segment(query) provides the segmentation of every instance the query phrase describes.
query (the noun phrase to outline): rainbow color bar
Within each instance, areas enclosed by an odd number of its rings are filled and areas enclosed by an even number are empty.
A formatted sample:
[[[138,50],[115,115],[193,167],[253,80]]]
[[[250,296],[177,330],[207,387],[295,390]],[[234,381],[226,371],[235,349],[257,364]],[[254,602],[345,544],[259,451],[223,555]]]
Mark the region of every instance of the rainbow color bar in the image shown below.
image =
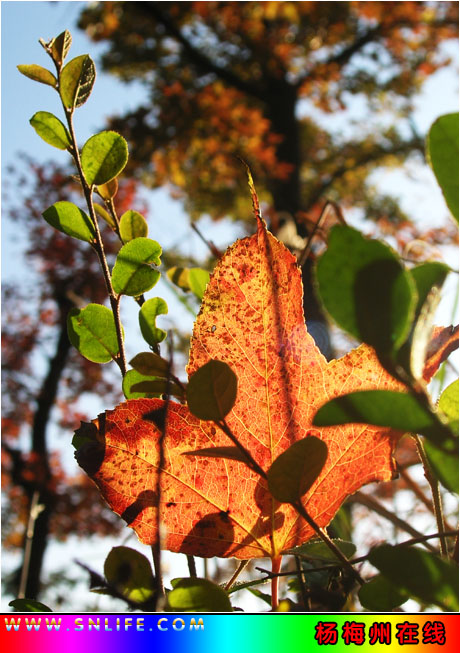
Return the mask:
[[[460,639],[460,615],[391,613],[387,614],[273,614],[249,614],[245,613],[223,614],[107,614],[13,614],[1,614],[0,640],[4,651],[44,653],[82,653],[100,653],[102,647],[112,653],[126,653],[128,646],[153,646],[162,653],[184,652],[199,653],[216,650],[220,653],[290,652],[349,651],[409,651],[455,653]]]

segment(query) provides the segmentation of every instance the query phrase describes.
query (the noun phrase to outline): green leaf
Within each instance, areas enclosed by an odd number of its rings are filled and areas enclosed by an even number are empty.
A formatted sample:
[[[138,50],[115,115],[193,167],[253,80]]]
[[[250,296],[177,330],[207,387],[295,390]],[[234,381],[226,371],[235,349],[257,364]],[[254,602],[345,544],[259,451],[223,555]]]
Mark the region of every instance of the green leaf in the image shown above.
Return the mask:
[[[449,435],[444,424],[440,423],[436,415],[420,405],[415,397],[405,393],[383,390],[371,390],[369,391],[359,391],[338,397],[324,404],[318,411],[314,417],[313,424],[317,426],[331,426],[349,423],[361,423],[394,428],[401,431],[421,434],[426,436],[435,442],[442,443]]]
[[[384,576],[379,575],[364,584],[358,592],[359,599],[363,607],[370,611],[383,612],[388,612],[401,605],[407,601],[409,597],[403,592],[399,591],[397,587]]]
[[[224,362],[217,360],[211,360],[200,368],[191,376],[187,388],[187,401],[190,412],[200,419],[205,420],[221,421],[231,410],[235,402],[237,394],[237,377],[230,367]]]
[[[155,581],[150,564],[147,558],[139,552],[131,548],[123,546],[119,546],[112,549],[106,559],[104,565],[104,572],[108,585],[114,588],[128,600],[138,603],[144,603],[153,597],[155,590]]]
[[[296,555],[310,559],[314,559],[329,562],[337,563],[337,557],[323,541],[319,540],[311,540],[304,544],[288,550],[285,553]],[[332,539],[337,548],[349,559],[356,553],[356,547],[353,543],[339,539]]]
[[[180,455],[216,458],[222,458],[240,461],[248,464],[248,459],[238,447],[232,446],[224,446],[222,447],[211,447],[184,452]]]
[[[165,331],[156,327],[156,319],[158,315],[167,314],[168,312],[168,307],[166,302],[160,298],[156,297],[148,300],[143,304],[139,313],[139,324],[142,335],[145,341],[150,345],[154,347],[165,339],[167,334]]]
[[[163,378],[153,378],[151,377],[131,385],[131,392],[136,393],[141,393],[145,396],[159,396],[165,394],[177,397],[183,400],[184,396],[184,390],[177,384],[174,381]]]
[[[196,578],[184,578],[180,579],[175,579],[173,585],[174,589],[168,593],[167,597],[168,601],[168,610],[175,612],[232,612],[232,607],[229,598],[226,592],[219,586],[206,579]]]
[[[431,467],[437,479],[451,492],[459,494],[459,467],[458,446],[456,451],[449,452],[441,449],[429,441],[425,441],[424,446],[425,452],[428,458]]]
[[[67,129],[59,119],[51,113],[43,111],[41,111],[34,114],[30,120],[30,123],[37,133],[45,142],[61,150],[65,150],[71,147],[71,139]]]
[[[166,274],[171,281],[175,285],[180,288],[185,292],[187,292],[190,290],[189,277],[189,269],[175,266],[169,269]]]
[[[316,271],[319,293],[324,306],[335,321],[352,336],[373,346],[382,360],[392,358],[394,353],[404,342],[409,334],[417,298],[414,281],[409,273],[403,268],[397,255],[387,246],[380,241],[367,239],[356,230],[345,226],[335,226],[331,231],[327,250],[319,259]]]
[[[40,613],[45,612],[53,612],[49,607],[42,603],[33,599],[22,598],[24,599],[17,599],[10,601],[8,605],[12,607],[19,612],[36,612]]]
[[[60,78],[60,95],[63,103],[66,108],[72,110],[84,104],[90,95],[94,84],[96,73],[95,66],[90,56],[85,54],[72,59],[62,70]]]
[[[136,211],[132,210],[128,210],[120,217],[120,234],[124,244],[138,237],[146,237],[148,234],[148,225],[144,217]]]
[[[127,163],[128,157],[128,149],[126,140],[120,135],[113,131],[103,131],[89,138],[83,146],[81,154],[81,162],[84,175],[88,185],[100,185],[105,184],[121,173]]]
[[[60,34],[52,40],[49,44],[53,58],[58,64],[62,64],[68,53],[71,46],[72,40],[71,33],[67,30],[66,30]]]
[[[17,67],[20,72],[27,77],[33,80],[50,86],[56,88],[57,84],[57,80],[52,72],[38,65],[34,64],[28,65],[18,65]]]
[[[459,418],[459,379],[450,384],[442,393],[438,403],[438,409],[444,413],[452,427],[453,431],[458,434]]]
[[[87,242],[93,242],[96,236],[93,223],[87,214],[71,202],[61,201],[56,203],[44,211],[42,215],[49,224],[58,230],[68,235]]]
[[[112,178],[109,182],[100,185],[96,187],[98,194],[106,201],[113,199],[116,195],[118,191],[118,182],[117,178]]]
[[[204,293],[209,282],[210,276],[209,272],[203,269],[199,268],[191,268],[189,271],[189,285],[192,292],[198,299],[202,300]]]
[[[90,304],[83,309],[74,308],[69,311],[67,322],[68,334],[70,342],[88,360],[99,363],[106,363],[114,359],[119,354],[119,349],[113,312],[106,307],[98,304]]]
[[[328,448],[324,442],[315,436],[309,436],[292,444],[288,449],[278,456],[272,464],[267,473],[269,490],[273,497],[280,502],[295,503],[308,491],[317,479],[327,459]]]
[[[427,157],[443,193],[448,207],[455,219],[459,222],[459,113],[445,114],[437,119],[430,128],[427,140]]]
[[[331,399],[320,408],[313,419],[313,425],[318,426],[334,426],[338,424],[373,424],[377,426],[386,426],[402,431],[424,435],[435,443],[444,445],[445,442],[452,444],[453,437],[446,425],[433,413],[419,404],[416,398],[411,395],[390,390],[363,390]]]
[[[100,205],[96,203],[93,204],[96,213],[113,229],[117,228],[116,227],[116,223],[115,221],[108,211],[107,211]]]
[[[417,266],[409,272],[415,282],[418,296],[417,304],[415,310],[415,317],[410,336],[399,351],[397,356],[399,364],[416,379],[422,379],[428,346],[431,338],[432,328],[436,312],[441,296],[439,291],[450,271],[449,267],[441,263],[431,262]]]
[[[368,559],[394,586],[397,590],[428,605],[436,605],[447,611],[458,611],[458,567],[454,563],[445,561],[433,554],[415,547],[394,547],[390,545],[382,545],[370,551]]]
[[[157,282],[160,276],[160,272],[152,267],[152,265],[159,265],[162,250],[159,244],[155,241],[145,238],[136,238],[123,246],[119,252],[112,273],[112,279],[113,287],[116,293],[132,296],[136,297],[151,289]]]
[[[168,361],[164,359],[160,356],[152,352],[141,352],[134,357],[130,362],[131,366],[139,373],[146,376],[155,376],[166,377],[168,373],[169,365]]]
[[[162,393],[159,391],[152,392],[134,389],[134,386],[138,388],[140,384],[146,381],[152,381],[152,376],[148,375],[144,375],[133,369],[128,371],[123,378],[122,385],[122,389],[126,399],[151,398],[160,397]]]

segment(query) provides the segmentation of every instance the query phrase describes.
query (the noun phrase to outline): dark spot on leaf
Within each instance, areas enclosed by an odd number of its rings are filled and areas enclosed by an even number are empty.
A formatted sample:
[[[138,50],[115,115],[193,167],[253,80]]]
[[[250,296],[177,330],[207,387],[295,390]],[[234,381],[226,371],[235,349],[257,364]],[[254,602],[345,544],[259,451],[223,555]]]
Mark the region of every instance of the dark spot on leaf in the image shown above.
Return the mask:
[[[176,506],[176,503],[172,501],[167,503],[166,502],[166,507],[172,507]]]

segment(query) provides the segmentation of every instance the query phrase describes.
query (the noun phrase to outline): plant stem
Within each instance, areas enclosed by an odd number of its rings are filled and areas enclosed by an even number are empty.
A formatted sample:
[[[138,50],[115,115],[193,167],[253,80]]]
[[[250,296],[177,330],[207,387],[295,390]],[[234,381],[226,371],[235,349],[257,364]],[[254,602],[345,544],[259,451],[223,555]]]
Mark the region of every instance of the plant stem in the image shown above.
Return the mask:
[[[300,588],[300,592],[303,604],[305,610],[311,610],[309,603],[308,591],[305,583],[305,579],[303,574],[303,570],[300,557],[296,555],[294,557],[299,583]]]
[[[225,586],[225,591],[229,591],[240,574],[246,567],[248,565],[249,561],[250,560],[241,560],[236,570],[230,579]]]
[[[432,495],[434,512],[439,533],[443,533],[445,528],[442,504],[439,487],[439,484],[432,472],[431,466],[425,452],[422,440],[417,434],[414,437],[424,470],[424,474],[430,486]],[[442,534],[440,537],[440,547],[442,556],[448,558],[448,550],[446,538]]]
[[[325,530],[320,527],[307,512],[300,501],[291,504],[303,518],[304,518],[314,531],[322,540],[347,569],[360,585],[364,585],[364,581],[359,574],[353,567],[348,559],[344,555],[325,531]]]
[[[195,559],[193,555],[187,555],[187,560],[189,572],[191,578],[197,578],[197,573],[196,568]]]
[[[272,611],[276,611],[278,607],[279,603],[279,598],[278,594],[279,590],[279,575],[281,567],[282,561],[282,556],[278,556],[272,559],[272,571],[273,575],[271,579],[271,599]]]

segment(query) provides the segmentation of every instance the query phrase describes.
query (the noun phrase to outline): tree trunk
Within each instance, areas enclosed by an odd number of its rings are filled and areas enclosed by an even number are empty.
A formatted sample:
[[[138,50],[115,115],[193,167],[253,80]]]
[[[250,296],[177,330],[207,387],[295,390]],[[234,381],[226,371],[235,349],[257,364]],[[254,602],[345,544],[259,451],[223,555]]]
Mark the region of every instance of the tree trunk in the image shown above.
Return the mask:
[[[304,238],[308,237],[308,231],[304,223],[298,219],[298,212],[302,209],[301,202],[301,183],[300,178],[301,160],[300,137],[299,123],[296,117],[297,95],[297,89],[283,80],[272,83],[267,102],[267,116],[270,120],[274,132],[283,137],[277,148],[277,157],[279,161],[286,162],[292,165],[292,171],[288,178],[284,180],[275,179],[272,183],[275,212],[288,212],[295,222],[298,235]],[[314,288],[313,270],[314,258],[310,255],[302,268],[302,278],[304,290],[304,314],[309,332],[324,355],[328,358],[332,355],[328,325],[320,303],[317,298]]]
[[[18,593],[24,597],[36,599],[40,591],[42,568],[49,535],[49,524],[54,505],[54,495],[50,488],[51,473],[49,465],[47,440],[46,435],[52,408],[56,400],[59,382],[66,364],[69,351],[71,346],[67,334],[66,321],[67,313],[71,305],[69,301],[63,300],[59,302],[60,315],[59,330],[55,353],[49,364],[48,371],[41,388],[37,401],[37,407],[34,417],[31,435],[31,451],[36,457],[36,477],[35,486],[28,488],[30,517],[25,540],[21,580],[21,586]]]

